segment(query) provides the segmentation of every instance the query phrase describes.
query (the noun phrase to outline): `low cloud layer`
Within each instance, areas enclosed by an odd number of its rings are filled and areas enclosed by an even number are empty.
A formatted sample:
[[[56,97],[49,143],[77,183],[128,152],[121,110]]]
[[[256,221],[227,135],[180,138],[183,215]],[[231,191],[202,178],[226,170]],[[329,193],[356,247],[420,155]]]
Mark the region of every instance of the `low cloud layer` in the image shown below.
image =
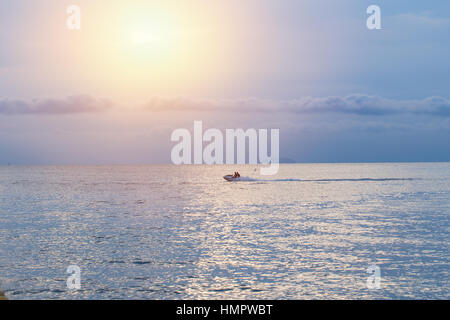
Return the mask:
[[[142,107],[142,110],[154,112],[214,112],[249,113],[253,114],[264,113],[319,114],[351,114],[361,116],[370,116],[375,117],[397,115],[420,115],[440,117],[450,117],[450,100],[442,97],[430,97],[420,100],[396,100],[360,94],[355,94],[344,97],[331,96],[327,97],[305,97],[289,100],[275,100],[251,98],[239,99],[219,100],[179,98],[170,98],[154,97]],[[112,108],[114,104],[111,100],[98,98],[88,95],[78,95],[60,99],[37,99],[29,101],[20,99],[0,99],[0,115],[14,115],[37,114],[43,115],[58,114],[92,113],[105,111]]]
[[[53,98],[45,99],[35,99],[30,101],[19,99],[0,99],[0,114],[5,115],[14,115],[37,114],[47,115],[52,114],[63,114],[86,113],[98,112],[106,110],[112,107],[112,102],[107,99],[103,99],[95,98],[89,95],[78,95],[74,96],[70,96],[63,99],[57,99]]]
[[[420,100],[396,100],[373,96],[359,94],[355,94],[344,97],[323,97],[319,98],[309,97],[304,97],[297,99],[282,101],[259,99],[253,98],[229,100],[196,100],[184,98],[160,98],[154,97],[145,105],[145,109],[151,111],[183,111],[187,112],[191,111],[210,112],[235,112],[256,113],[261,112],[265,113],[272,112],[299,113],[299,114],[330,113],[353,114],[363,116],[385,116],[397,114],[409,114],[426,115],[442,117],[450,117],[450,100],[442,97],[431,97]]]

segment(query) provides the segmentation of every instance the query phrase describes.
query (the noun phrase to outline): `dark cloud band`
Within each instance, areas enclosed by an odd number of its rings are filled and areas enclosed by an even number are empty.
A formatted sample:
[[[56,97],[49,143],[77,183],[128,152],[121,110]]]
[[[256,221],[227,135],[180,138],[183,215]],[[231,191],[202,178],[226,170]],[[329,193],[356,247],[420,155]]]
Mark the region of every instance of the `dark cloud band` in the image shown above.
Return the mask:
[[[421,100],[395,100],[374,96],[355,94],[344,97],[322,97],[318,98],[310,97],[304,97],[297,99],[281,101],[251,98],[247,99],[223,100],[195,100],[184,98],[160,98],[154,97],[143,107],[150,111],[193,111],[208,112],[212,111],[225,112],[247,112],[251,113],[266,112],[281,112],[305,114],[307,113],[312,114],[334,113],[353,114],[363,116],[386,116],[398,114],[416,114],[446,117],[450,117],[450,100],[442,97],[431,97]]]
[[[450,117],[450,100],[442,97],[431,97],[420,100],[396,100],[373,96],[358,94],[354,94],[344,97],[305,97],[289,100],[274,100],[250,98],[242,99],[218,100],[178,98],[168,98],[154,97],[142,107],[145,111],[160,112],[228,112],[251,113],[269,113],[276,112],[300,114],[322,114],[333,113],[375,117],[407,114],[416,115],[424,115],[440,117]],[[111,100],[96,98],[89,95],[78,95],[60,99],[25,100],[19,99],[0,99],[0,114],[7,115],[44,114],[67,114],[100,112],[110,109],[114,105]]]
[[[76,96],[72,96],[62,99],[37,99],[29,101],[20,99],[8,99],[0,100],[0,114],[7,115],[43,114],[64,114],[85,113],[100,112],[111,108],[113,104],[110,100],[95,98],[89,95],[78,95]]]

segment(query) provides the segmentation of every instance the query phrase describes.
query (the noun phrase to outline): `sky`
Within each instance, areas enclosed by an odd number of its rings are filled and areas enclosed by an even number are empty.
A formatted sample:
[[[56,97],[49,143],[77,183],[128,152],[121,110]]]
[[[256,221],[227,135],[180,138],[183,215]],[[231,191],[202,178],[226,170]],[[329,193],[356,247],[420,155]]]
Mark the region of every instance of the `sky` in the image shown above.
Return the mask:
[[[193,129],[193,120],[202,120],[204,128],[256,128],[280,128],[280,156],[300,162],[450,161],[450,2],[446,0],[424,1],[388,0],[277,0],[220,1],[194,0],[94,0],[16,0],[0,2],[0,164],[125,164],[170,163],[171,132],[178,128]],[[368,6],[373,4],[381,8],[381,30],[369,30],[366,25]],[[74,4],[81,8],[81,30],[67,29],[67,7]]]

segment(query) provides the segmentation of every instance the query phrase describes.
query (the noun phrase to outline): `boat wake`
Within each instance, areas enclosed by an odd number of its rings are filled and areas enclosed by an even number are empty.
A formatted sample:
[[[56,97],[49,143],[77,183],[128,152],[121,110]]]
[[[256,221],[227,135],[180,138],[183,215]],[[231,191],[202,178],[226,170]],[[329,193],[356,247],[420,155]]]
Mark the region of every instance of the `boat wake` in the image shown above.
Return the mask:
[[[302,180],[300,181],[307,182],[353,182],[374,181],[411,181],[416,179],[410,178],[342,178],[340,179],[318,179],[306,180]]]
[[[348,178],[326,179],[287,179],[259,179],[246,176],[242,176],[238,179],[234,180],[236,182],[374,182],[397,181],[411,181],[417,179],[411,178]]]

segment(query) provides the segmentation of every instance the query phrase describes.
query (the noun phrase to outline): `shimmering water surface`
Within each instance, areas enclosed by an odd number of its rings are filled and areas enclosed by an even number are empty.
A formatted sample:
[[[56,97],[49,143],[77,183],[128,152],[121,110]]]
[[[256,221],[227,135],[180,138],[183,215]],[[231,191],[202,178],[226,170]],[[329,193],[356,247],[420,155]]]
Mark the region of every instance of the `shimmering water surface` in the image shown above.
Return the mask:
[[[183,166],[15,167],[0,167],[0,286],[10,299],[94,299],[125,298],[144,299],[215,299],[315,299],[332,298],[369,299],[392,298],[449,299],[449,253],[450,163],[417,164],[348,164],[282,165],[277,176],[261,177],[255,166]],[[81,269],[81,290],[71,292],[66,286],[68,265],[78,265]],[[370,264],[381,268],[381,289],[369,290],[366,284]],[[221,176],[237,170],[247,178],[240,182],[226,182]]]

